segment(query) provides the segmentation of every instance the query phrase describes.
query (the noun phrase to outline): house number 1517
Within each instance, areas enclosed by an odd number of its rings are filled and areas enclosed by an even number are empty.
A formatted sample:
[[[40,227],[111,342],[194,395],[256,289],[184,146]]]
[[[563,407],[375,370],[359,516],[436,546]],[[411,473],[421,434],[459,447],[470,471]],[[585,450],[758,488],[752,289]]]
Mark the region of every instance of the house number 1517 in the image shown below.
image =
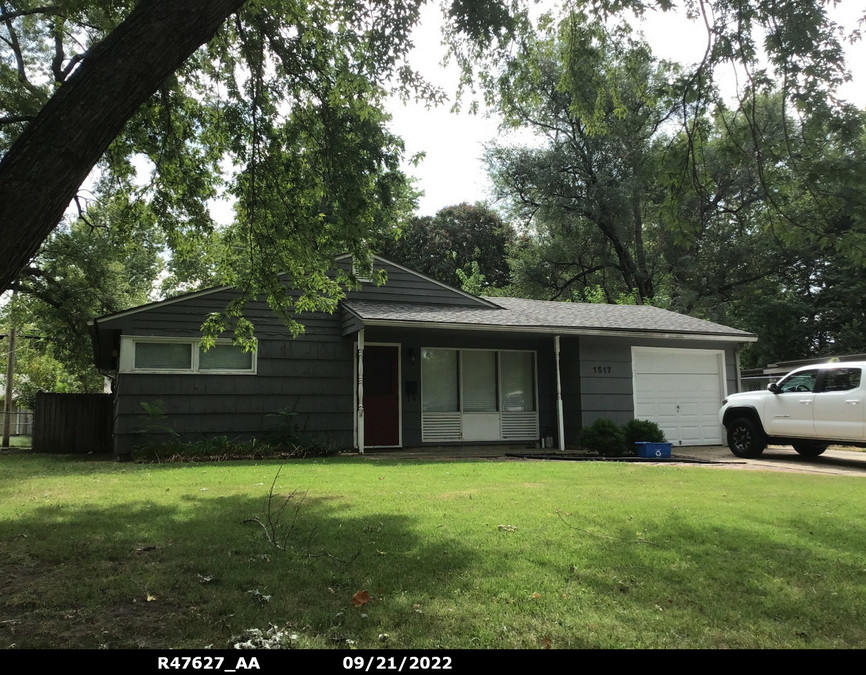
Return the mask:
[[[597,374],[611,374],[612,366],[593,366],[593,372]]]

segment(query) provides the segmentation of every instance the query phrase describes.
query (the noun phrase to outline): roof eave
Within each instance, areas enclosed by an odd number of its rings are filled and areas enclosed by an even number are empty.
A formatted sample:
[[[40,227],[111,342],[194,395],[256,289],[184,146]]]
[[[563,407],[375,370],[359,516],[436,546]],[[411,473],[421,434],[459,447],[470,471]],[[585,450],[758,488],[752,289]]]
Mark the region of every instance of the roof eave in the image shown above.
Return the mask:
[[[435,322],[367,319],[354,312],[360,318],[365,327],[387,327],[420,328],[451,330],[461,330],[516,333],[515,332],[555,335],[598,336],[609,337],[645,337],[692,340],[705,340],[736,343],[758,342],[757,335],[746,333],[699,333],[683,331],[666,331],[610,328],[606,329],[577,327],[543,326],[499,325],[450,322]]]

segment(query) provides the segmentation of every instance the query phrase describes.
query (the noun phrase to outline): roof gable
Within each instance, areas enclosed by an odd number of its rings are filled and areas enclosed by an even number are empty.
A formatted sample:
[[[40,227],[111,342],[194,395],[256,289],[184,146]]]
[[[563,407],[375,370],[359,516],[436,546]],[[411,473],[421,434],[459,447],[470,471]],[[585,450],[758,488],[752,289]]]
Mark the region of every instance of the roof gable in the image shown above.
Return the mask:
[[[500,307],[490,299],[480,298],[378,255],[374,255],[374,260],[388,272],[388,282],[381,287],[368,282],[362,284],[361,290],[348,290],[347,297],[360,300],[376,300],[392,302],[407,302],[494,308]],[[186,293],[101,316],[89,322],[88,325],[100,324],[124,318],[134,314],[153,310],[222,292],[235,290],[230,286],[219,286]],[[352,258],[350,254],[344,254],[336,258],[337,263],[346,271],[350,271]]]
[[[362,283],[361,289],[347,291],[347,300],[361,300],[468,306],[472,307],[500,309],[500,307],[493,299],[479,297],[440,281],[422,273],[378,255],[374,255],[374,268],[384,269],[388,276],[387,282],[380,287],[368,282]],[[351,268],[352,258],[349,253],[337,258],[347,271]]]

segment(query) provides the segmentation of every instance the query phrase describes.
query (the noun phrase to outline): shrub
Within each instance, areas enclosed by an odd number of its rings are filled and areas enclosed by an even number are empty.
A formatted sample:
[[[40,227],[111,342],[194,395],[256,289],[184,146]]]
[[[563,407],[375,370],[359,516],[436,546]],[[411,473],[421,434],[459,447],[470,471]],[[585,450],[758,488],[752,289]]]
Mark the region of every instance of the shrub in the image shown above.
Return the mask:
[[[656,423],[646,420],[641,420],[633,419],[626,423],[623,428],[626,446],[633,452],[635,442],[649,442],[658,443],[667,442],[664,434]]]
[[[143,428],[134,432],[140,434],[169,436],[168,440],[150,441],[136,446],[133,451],[133,460],[143,462],[181,462],[268,459],[278,458],[285,459],[336,455],[343,449],[329,438],[323,438],[301,432],[296,423],[297,413],[287,410],[281,410],[269,416],[277,417],[276,429],[264,433],[258,438],[218,436],[193,441],[185,440],[172,428],[165,423],[168,419],[161,399],[150,403],[144,402],[140,403],[145,412],[145,423]]]
[[[302,443],[294,444],[270,441],[253,438],[249,440],[231,439],[225,435],[196,441],[184,441],[177,438],[161,443],[149,443],[135,448],[133,452],[133,461],[146,462],[182,462],[269,459],[284,459],[329,456],[339,454],[340,450],[336,443],[309,438],[304,439]]]
[[[627,450],[623,429],[610,419],[598,419],[589,426],[580,430],[579,443],[583,449],[594,451],[603,456],[623,456]]]

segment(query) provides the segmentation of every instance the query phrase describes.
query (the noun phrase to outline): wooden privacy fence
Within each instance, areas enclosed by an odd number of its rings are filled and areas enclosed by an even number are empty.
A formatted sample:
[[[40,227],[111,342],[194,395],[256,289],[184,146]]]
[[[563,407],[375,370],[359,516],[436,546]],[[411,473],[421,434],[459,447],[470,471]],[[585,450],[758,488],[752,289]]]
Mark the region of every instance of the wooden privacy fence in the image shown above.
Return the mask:
[[[111,394],[71,394],[37,393],[33,425],[32,447],[34,451],[67,454],[108,453],[112,451],[112,423],[113,403]]]

